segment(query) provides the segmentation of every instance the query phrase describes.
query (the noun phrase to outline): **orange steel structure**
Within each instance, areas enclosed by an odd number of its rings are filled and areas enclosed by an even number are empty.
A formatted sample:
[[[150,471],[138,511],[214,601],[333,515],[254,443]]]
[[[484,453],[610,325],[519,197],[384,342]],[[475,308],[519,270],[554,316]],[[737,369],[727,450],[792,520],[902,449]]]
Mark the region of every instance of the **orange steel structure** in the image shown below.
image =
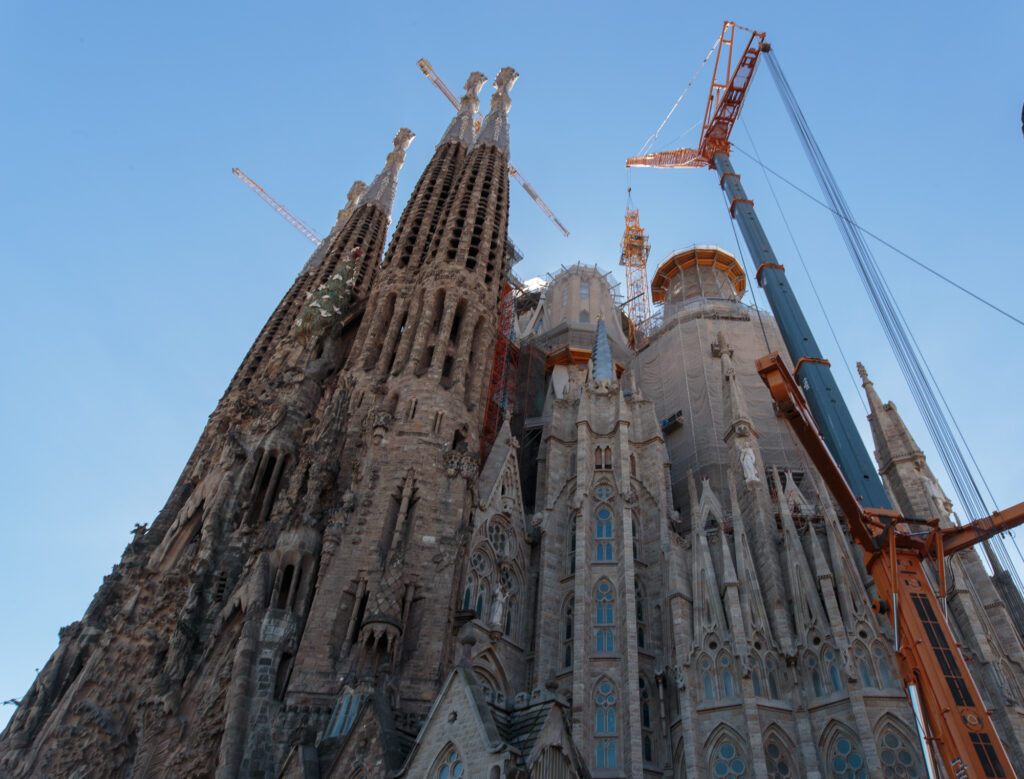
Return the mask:
[[[945,597],[945,558],[1011,528],[1024,524],[1024,502],[959,527],[940,528],[938,519],[910,519],[893,510],[862,507],[826,446],[800,388],[777,352],[759,359],[757,367],[782,415],[788,420],[847,519],[851,534],[862,550],[867,569],[876,583],[880,599],[873,604],[877,612],[890,617],[896,636],[896,654],[904,684],[918,693],[932,742],[945,772],[955,779],[1005,779],[1016,776],[924,570],[923,561],[928,560],[937,567],[939,595]]]
[[[625,227],[620,246],[621,250],[620,264],[625,266],[627,294],[626,307],[630,325],[630,342],[634,350],[648,333],[651,317],[651,306],[646,267],[650,251],[649,239],[639,223],[638,210],[626,208]]]
[[[569,237],[569,232],[542,199],[530,183],[522,176],[514,165],[510,161],[509,166],[510,174],[523,188],[526,192],[562,233],[565,237]],[[451,103],[458,109],[460,104],[459,100],[451,90],[437,74],[427,59],[421,58],[417,63],[421,71],[428,79],[432,81]],[[480,128],[480,118],[478,114],[474,121],[474,127],[477,132]]]
[[[319,244],[323,240],[314,230],[292,214],[238,168],[232,168],[232,173],[241,180],[262,199],[266,202],[287,221],[315,244]]]
[[[518,365],[519,349],[514,342],[515,290],[510,282],[506,281],[502,289],[502,293],[499,325],[493,358],[480,445],[480,463],[484,462],[495,440],[501,424],[503,412],[507,409],[513,394]]]
[[[764,43],[765,33],[753,31],[744,51],[739,55],[735,69],[732,65],[735,31],[737,26],[733,22],[725,21],[719,41],[711,87],[708,98],[698,148],[692,150],[688,148],[652,153],[626,159],[626,167],[694,168],[708,166],[712,167],[715,154],[729,152],[729,138],[734,124],[739,115],[751,79]],[[724,75],[720,78],[720,68],[724,69]]]

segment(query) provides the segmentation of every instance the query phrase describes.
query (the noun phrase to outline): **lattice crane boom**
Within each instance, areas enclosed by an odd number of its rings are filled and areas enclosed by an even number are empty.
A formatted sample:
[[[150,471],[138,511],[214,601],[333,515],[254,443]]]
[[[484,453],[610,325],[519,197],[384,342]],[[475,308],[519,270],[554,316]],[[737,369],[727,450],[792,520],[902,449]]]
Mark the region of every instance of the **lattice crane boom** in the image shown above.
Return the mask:
[[[648,284],[646,268],[650,251],[650,243],[645,231],[639,226],[638,209],[626,208],[625,227],[620,246],[621,250],[620,263],[625,267],[627,292],[626,308],[630,324],[630,342],[635,349],[648,333],[651,317],[650,289]]]
[[[565,237],[569,237],[569,232],[538,194],[535,189],[522,175],[510,161],[509,166],[510,175],[521,185],[528,195],[548,217],[557,228],[562,232]],[[453,92],[437,74],[427,59],[421,58],[417,63],[421,71],[448,99],[458,110],[460,103]],[[478,113],[474,120],[474,130],[479,132],[481,121]]]
[[[765,44],[765,33],[753,31],[744,50],[737,59],[736,68],[732,67],[736,24],[726,20],[721,34],[700,138],[696,149],[680,149],[646,154],[626,159],[626,167],[660,167],[681,168],[712,167],[715,154],[729,152],[729,136],[738,117],[761,52]],[[725,75],[720,78],[722,69]]]
[[[289,212],[284,206],[279,203],[262,188],[239,169],[235,167],[231,172],[236,176],[294,227],[307,237],[312,243],[317,244],[321,243],[322,237],[302,221]]]

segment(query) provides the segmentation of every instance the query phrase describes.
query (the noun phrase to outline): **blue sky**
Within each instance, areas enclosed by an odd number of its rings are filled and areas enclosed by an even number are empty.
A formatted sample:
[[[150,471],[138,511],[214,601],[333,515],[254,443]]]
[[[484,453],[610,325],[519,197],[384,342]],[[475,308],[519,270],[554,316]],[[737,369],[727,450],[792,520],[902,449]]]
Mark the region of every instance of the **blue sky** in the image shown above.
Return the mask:
[[[313,247],[229,173],[238,165],[297,215],[326,235],[353,179],[372,179],[402,125],[417,131],[400,183],[396,217],[453,111],[415,64],[424,55],[456,92],[473,68],[492,76],[505,64],[520,71],[511,113],[513,160],[571,232],[565,240],[517,186],[512,193],[510,232],[527,259],[516,269],[524,279],[581,260],[616,272],[627,185],[652,242],[652,266],[679,246],[713,242],[735,251],[735,238],[713,174],[705,171],[624,170],[623,161],[656,129],[712,44],[725,18],[765,31],[859,223],[1020,317],[1024,315],[1020,279],[1022,139],[1019,40],[1024,8],[1018,1],[986,4],[986,16],[952,3],[479,3],[39,3],[9,0],[0,9],[0,235],[2,347],[0,486],[0,625],[0,701],[22,695],[57,644],[57,629],[79,617],[139,523],[152,522],[245,351]],[[877,257],[1001,506],[1023,499],[1018,454],[1024,419],[1017,397],[1024,331],[873,243]],[[829,214],[786,185],[775,181],[776,192],[848,358],[865,362],[883,398],[895,400],[926,452],[933,451]],[[738,146],[813,193],[818,191],[766,67],[760,68],[733,138]],[[739,172],[858,418],[863,415],[761,171],[742,152],[735,155]],[[710,68],[660,135],[658,149],[695,144]],[[2,706],[0,727],[13,709]]]

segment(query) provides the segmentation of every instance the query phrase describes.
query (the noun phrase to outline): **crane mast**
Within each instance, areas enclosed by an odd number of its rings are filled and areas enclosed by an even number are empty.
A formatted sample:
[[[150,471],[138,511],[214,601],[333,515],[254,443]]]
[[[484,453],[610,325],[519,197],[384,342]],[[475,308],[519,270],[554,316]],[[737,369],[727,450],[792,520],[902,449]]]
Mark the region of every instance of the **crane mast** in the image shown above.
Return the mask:
[[[650,250],[650,243],[645,231],[639,224],[638,209],[626,209],[625,227],[620,246],[621,250],[620,263],[625,267],[627,292],[626,309],[630,324],[630,342],[634,350],[650,330],[651,306],[646,268]]]
[[[725,21],[698,147],[653,153],[627,159],[626,167],[708,167],[715,170],[757,269],[755,275],[768,300],[794,366],[792,374],[776,352],[758,360],[758,371],[845,515],[852,538],[861,547],[868,570],[881,594],[874,608],[891,620],[897,639],[896,652],[904,685],[918,693],[925,721],[944,772],[953,779],[1011,779],[1015,773],[923,568],[926,560],[937,565],[940,595],[945,596],[945,557],[1024,523],[1024,503],[957,528],[940,528],[938,519],[910,520],[893,509],[885,489],[792,290],[729,157],[729,135],[737,119],[761,52],[769,50],[764,33],[754,32],[732,68],[735,23]],[[725,77],[718,78],[724,61]]]

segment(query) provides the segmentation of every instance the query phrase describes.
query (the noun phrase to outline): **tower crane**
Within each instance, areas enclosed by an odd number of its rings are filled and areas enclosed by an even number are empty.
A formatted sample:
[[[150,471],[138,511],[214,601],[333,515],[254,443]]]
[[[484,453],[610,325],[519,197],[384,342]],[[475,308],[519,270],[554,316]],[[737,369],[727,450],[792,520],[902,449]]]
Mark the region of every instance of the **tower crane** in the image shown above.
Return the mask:
[[[569,237],[569,232],[551,210],[544,202],[534,188],[510,161],[509,166],[510,174],[523,188],[526,192],[562,233],[565,237]],[[421,58],[417,63],[421,71],[433,83],[458,110],[460,104],[457,97],[434,70],[428,60]],[[474,121],[474,130],[479,132],[480,124],[480,118],[478,114]]]
[[[770,49],[763,32],[753,32],[733,67],[735,23],[724,22],[698,148],[657,152],[627,159],[626,167],[712,168],[728,198],[730,215],[739,225],[757,269],[755,275],[770,304],[793,364],[792,374],[776,352],[758,360],[759,373],[846,517],[852,539],[858,544],[880,595],[875,611],[889,618],[896,636],[896,654],[902,679],[916,712],[920,710],[943,772],[954,779],[1010,779],[1016,775],[923,568],[926,560],[936,564],[940,594],[945,592],[944,558],[1024,523],[1024,503],[955,528],[940,528],[938,519],[910,519],[893,509],[888,496],[797,301],[729,157],[729,136],[737,119],[761,53]]]
[[[647,277],[646,267],[650,251],[650,243],[645,231],[639,224],[638,209],[626,208],[624,233],[620,245],[621,250],[620,263],[625,267],[627,295],[626,304],[627,313],[630,323],[630,342],[635,350],[650,328],[651,312],[650,293]]]
[[[282,205],[273,198],[261,187],[235,166],[231,171],[237,177],[262,199],[266,202],[287,221],[304,235],[314,244],[321,244],[322,237],[301,220],[293,215]]]

